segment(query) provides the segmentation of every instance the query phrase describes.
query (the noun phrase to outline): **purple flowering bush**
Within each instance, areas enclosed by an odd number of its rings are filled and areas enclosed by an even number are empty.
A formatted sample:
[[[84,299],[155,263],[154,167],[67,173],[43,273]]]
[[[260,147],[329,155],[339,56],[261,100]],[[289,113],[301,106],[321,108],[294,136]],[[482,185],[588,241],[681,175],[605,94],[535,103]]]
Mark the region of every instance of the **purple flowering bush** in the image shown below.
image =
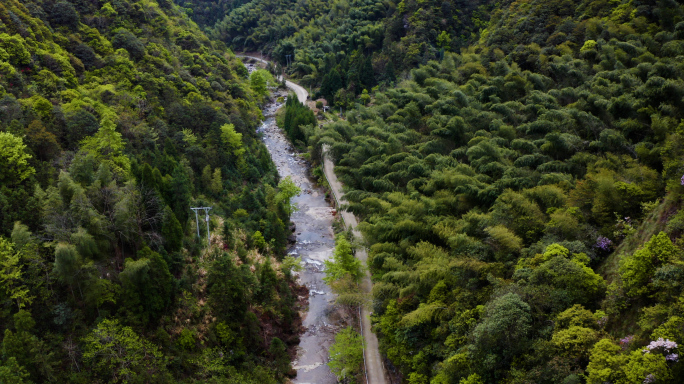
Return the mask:
[[[642,351],[647,354],[652,352],[659,353],[665,355],[667,361],[678,362],[678,354],[674,353],[678,347],[677,343],[668,339],[659,338],[655,341],[651,341]]]
[[[612,245],[612,241],[606,237],[602,236],[599,236],[594,247],[603,251],[610,251]]]

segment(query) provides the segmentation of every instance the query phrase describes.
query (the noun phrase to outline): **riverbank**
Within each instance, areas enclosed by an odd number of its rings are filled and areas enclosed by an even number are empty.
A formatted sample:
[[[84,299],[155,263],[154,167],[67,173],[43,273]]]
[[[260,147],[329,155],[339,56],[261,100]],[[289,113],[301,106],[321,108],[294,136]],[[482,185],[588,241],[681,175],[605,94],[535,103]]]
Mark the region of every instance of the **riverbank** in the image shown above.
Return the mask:
[[[334,210],[325,199],[325,191],[317,187],[309,177],[309,167],[305,160],[300,158],[275,121],[275,112],[283,105],[273,102],[264,109],[266,119],[258,130],[282,178],[289,176],[303,191],[292,200],[300,208],[292,215],[291,220],[295,225],[296,242],[287,251],[292,256],[301,257],[303,269],[299,274],[300,284],[305,285],[309,292],[309,302],[305,313],[302,313],[304,333],[301,337],[297,355],[292,367],[298,372],[293,382],[300,384],[333,384],[337,382],[327,365],[329,347],[343,322],[334,305],[334,296],[329,286],[321,280],[324,276],[323,263],[331,257],[335,245],[333,228]]]

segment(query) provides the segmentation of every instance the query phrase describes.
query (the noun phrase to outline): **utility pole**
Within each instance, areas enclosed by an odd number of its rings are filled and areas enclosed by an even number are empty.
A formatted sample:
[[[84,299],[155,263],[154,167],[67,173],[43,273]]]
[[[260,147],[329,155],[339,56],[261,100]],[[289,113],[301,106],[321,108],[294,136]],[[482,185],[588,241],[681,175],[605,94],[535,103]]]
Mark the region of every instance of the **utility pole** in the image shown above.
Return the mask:
[[[205,218],[207,225],[207,246],[211,245],[210,244],[210,234],[209,221],[210,219],[208,211],[212,208],[211,207],[207,207],[206,209],[205,207]]]
[[[195,213],[196,217],[197,231],[197,235],[198,239],[200,237],[199,230],[198,212],[199,209],[202,209],[200,208],[191,208]]]
[[[208,211],[212,209],[212,207],[192,207],[194,208],[190,208],[195,212],[196,217],[197,233],[198,239],[200,238],[199,225],[198,211],[200,210],[204,210],[205,214],[205,219],[207,226],[207,246],[211,245],[210,244],[210,234],[209,221],[210,219]]]

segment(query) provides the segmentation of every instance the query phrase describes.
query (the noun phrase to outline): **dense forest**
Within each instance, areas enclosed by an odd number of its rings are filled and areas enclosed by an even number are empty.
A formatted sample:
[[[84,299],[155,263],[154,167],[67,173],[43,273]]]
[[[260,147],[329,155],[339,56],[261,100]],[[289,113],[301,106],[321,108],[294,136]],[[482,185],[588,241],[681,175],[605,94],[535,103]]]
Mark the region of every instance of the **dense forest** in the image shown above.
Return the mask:
[[[3,0],[0,8],[0,383],[194,383],[276,383],[291,374],[290,359],[299,334],[297,295],[291,272],[295,260],[282,257],[287,243],[291,199],[299,190],[289,179],[279,180],[268,152],[255,133],[265,95],[266,78],[258,75],[249,80],[247,69],[220,43],[213,42],[170,0],[53,1],[49,0]],[[195,217],[190,207],[211,206],[209,223]],[[210,230],[211,245],[204,239]]]
[[[337,164],[336,171],[347,187],[348,209],[364,220],[360,226],[371,251],[369,262],[374,281],[373,317],[383,352],[405,383],[678,383],[684,375],[679,346],[684,340],[683,282],[684,278],[684,152],[684,80],[684,7],[672,0],[556,1],[527,0],[467,3],[404,0],[400,2],[249,2],[210,28],[212,34],[236,49],[264,50],[307,86],[310,82],[330,103],[350,109],[340,121],[300,126],[298,132],[304,132],[313,159],[320,159],[324,147]]]
[[[291,96],[282,117],[283,129],[317,161],[329,155],[346,187],[347,208],[361,219],[374,286],[372,304],[374,326],[392,376],[407,384],[558,383],[679,383],[684,375],[679,349],[684,337],[684,6],[673,0],[348,1],[264,0],[240,1],[198,0],[27,1],[7,0],[0,4],[0,329],[4,331],[0,353],[0,382],[278,382],[290,375],[289,354],[297,342],[298,322],[292,258],[282,258],[287,240],[291,197],[299,191],[289,179],[278,180],[273,163],[254,132],[269,75],[247,76],[247,70],[228,51],[264,51],[287,73],[345,112],[342,119],[320,112],[318,118]],[[352,271],[361,270],[343,236],[333,257],[343,271],[329,263],[327,280],[341,293],[357,299]],[[191,206],[212,206],[212,248],[196,236]],[[332,355],[359,341],[350,328],[339,334]],[[359,365],[330,365],[337,377]],[[358,347],[348,361],[359,362]]]
[[[299,79],[303,85],[321,89],[319,94],[331,102],[352,107],[355,98],[365,90],[369,91],[378,84],[394,84],[399,72],[444,56],[444,51],[454,51],[478,39],[478,31],[485,26],[495,2],[490,0],[465,1],[461,0],[434,1],[344,0],[325,1],[255,0],[233,9],[219,22],[204,24],[207,18],[195,17],[196,21],[205,27],[213,37],[228,44],[235,51],[261,51],[270,56],[291,75]],[[186,2],[201,5],[205,2],[188,0]]]

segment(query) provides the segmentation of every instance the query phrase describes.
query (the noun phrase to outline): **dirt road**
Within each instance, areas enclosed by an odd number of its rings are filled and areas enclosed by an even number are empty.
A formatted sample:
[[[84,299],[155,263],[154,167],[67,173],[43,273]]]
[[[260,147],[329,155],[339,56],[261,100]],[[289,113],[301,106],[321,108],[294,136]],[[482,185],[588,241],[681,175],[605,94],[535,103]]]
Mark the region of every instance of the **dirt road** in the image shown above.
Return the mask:
[[[295,92],[298,98],[301,103],[306,103],[308,96],[308,92],[302,87],[295,83],[286,80],[285,82],[287,87]],[[235,55],[238,57],[243,57],[256,60],[261,62],[268,65],[268,61],[257,57],[244,55]]]
[[[361,312],[362,326],[363,336],[366,342],[366,348],[364,352],[367,375],[367,382],[370,384],[383,384],[387,383],[385,376],[376,335],[371,331],[370,310],[364,306]],[[342,185],[337,178],[333,170],[334,164],[326,156],[324,159],[324,171],[328,181],[338,203],[343,196]],[[361,238],[361,235],[357,229],[358,222],[355,216],[351,212],[340,211],[346,225],[352,228],[354,234],[357,238]],[[370,295],[372,288],[370,273],[367,271],[361,283],[361,287],[364,292]],[[356,257],[361,260],[364,264],[367,262],[367,253],[365,249],[361,249],[356,252]]]

